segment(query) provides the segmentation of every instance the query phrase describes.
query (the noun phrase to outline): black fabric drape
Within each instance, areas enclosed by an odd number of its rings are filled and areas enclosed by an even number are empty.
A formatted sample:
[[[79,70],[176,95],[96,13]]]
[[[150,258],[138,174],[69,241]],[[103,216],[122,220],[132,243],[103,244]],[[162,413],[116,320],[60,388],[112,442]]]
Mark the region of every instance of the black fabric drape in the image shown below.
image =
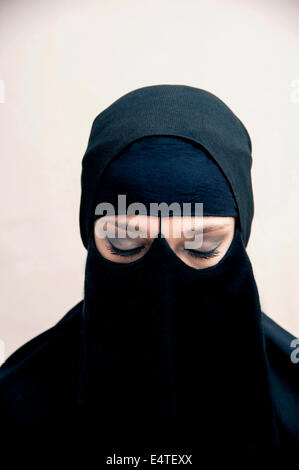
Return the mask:
[[[63,458],[68,463],[75,462],[83,445],[74,446],[75,414],[73,406],[76,408],[77,388],[74,384],[78,377],[78,349],[83,312],[83,300],[81,300],[56,324],[21,347],[7,359],[0,369],[1,454],[3,459],[7,457],[9,463],[29,463],[39,466],[44,462],[54,461],[58,468]],[[266,351],[270,373],[270,387],[273,395],[279,429],[280,448],[278,453],[273,451],[273,460],[278,463],[283,470],[290,456],[295,462],[299,446],[298,414],[299,398],[298,365],[290,361],[290,356],[293,350],[289,344],[296,338],[275,322],[266,314],[262,312],[262,325],[265,337]],[[223,454],[211,453],[209,462],[219,459],[223,464]],[[96,458],[97,468],[106,468],[102,458]],[[200,452],[204,459],[204,449],[200,446]],[[101,449],[101,437],[96,448]],[[272,454],[272,450],[267,456],[267,460]],[[276,461],[281,454],[282,460]],[[89,459],[85,453],[86,463]],[[238,456],[238,449],[234,450]]]
[[[158,237],[143,258],[128,264],[119,265],[106,259],[99,253],[91,235],[86,267],[85,296],[83,311],[85,329],[83,343],[87,347],[84,365],[88,365],[82,378],[81,395],[83,420],[80,424],[81,438],[89,448],[91,441],[99,454],[97,430],[104,430],[103,447],[104,455],[117,449],[146,453],[150,449],[164,448],[170,453],[178,449],[199,459],[200,453],[208,449],[228,452],[256,450],[266,451],[279,449],[280,443],[269,382],[259,300],[251,266],[238,230],[227,253],[217,265],[200,270],[189,267],[170,249],[164,238]]]

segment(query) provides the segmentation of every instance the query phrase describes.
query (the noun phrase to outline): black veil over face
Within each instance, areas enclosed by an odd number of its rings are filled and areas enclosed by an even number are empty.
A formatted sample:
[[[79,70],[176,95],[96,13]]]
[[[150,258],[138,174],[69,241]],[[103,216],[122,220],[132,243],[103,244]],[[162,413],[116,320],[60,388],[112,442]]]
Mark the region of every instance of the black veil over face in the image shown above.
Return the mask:
[[[194,463],[207,450],[229,452],[257,450],[266,451],[280,448],[269,380],[259,297],[250,261],[246,252],[253,212],[253,204],[250,175],[251,161],[251,143],[244,126],[222,101],[206,91],[182,85],[157,85],[139,89],[125,95],[100,114],[94,121],[87,150],[83,160],[81,209],[80,218],[82,239],[88,251],[86,265],[81,340],[81,358],[78,396],[79,416],[76,431],[79,442],[94,450],[100,459],[114,452],[123,455],[142,455],[146,460],[149,452],[169,454],[192,454]],[[178,257],[160,234],[143,257],[129,263],[120,264],[107,259],[97,250],[93,233],[95,203],[112,198],[120,191],[111,175],[122,175],[121,166],[130,155],[130,145],[140,138],[157,135],[175,136],[191,141],[205,149],[209,157],[198,157],[204,170],[209,159],[213,164],[203,180],[201,197],[205,208],[205,189],[219,196],[207,201],[217,211],[217,198],[225,201],[221,216],[236,216],[238,220],[233,240],[226,254],[216,265],[203,269],[191,268]],[[147,197],[159,197],[159,191],[146,193]],[[169,163],[176,165],[169,151]],[[219,179],[208,178],[218,172]],[[141,184],[139,189],[146,200]],[[121,189],[124,193],[128,188],[124,185]],[[190,167],[190,182],[193,174]],[[157,160],[157,173],[160,166]]]

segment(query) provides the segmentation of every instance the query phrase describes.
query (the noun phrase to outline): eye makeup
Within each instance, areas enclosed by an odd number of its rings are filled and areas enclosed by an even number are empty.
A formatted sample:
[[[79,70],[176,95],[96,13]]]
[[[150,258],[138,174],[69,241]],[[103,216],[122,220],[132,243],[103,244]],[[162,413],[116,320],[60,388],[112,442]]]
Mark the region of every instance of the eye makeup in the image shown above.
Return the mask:
[[[115,255],[120,256],[128,257],[133,256],[140,253],[145,249],[145,244],[140,246],[128,249],[122,249],[116,246],[111,243],[110,239],[107,238],[108,243],[107,247],[110,252]],[[185,251],[191,256],[197,258],[205,259],[209,259],[217,256],[220,253],[217,249],[221,243],[221,240],[214,249],[203,251],[205,250],[185,249]]]
[[[189,249],[184,250],[187,251],[189,255],[190,255],[197,258],[208,259],[216,256],[220,253],[218,252],[217,247],[213,249],[208,251],[201,251]]]
[[[127,256],[127,257],[140,253],[143,249],[144,251],[145,246],[143,245],[136,247],[128,249],[123,249],[119,248],[112,244],[110,240],[107,238],[108,243],[107,247],[110,252],[115,255],[122,256]]]

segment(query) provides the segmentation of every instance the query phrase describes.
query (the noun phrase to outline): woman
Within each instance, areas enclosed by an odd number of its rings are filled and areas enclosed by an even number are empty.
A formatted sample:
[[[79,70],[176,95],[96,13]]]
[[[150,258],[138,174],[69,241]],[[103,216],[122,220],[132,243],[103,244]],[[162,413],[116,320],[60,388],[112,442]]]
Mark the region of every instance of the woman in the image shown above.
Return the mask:
[[[152,464],[153,455],[195,464],[203,452],[220,451],[232,456],[237,452],[261,451],[268,453],[296,450],[299,444],[299,391],[297,366],[290,360],[292,336],[261,311],[258,293],[250,261],[246,252],[253,214],[253,200],[250,171],[252,162],[250,138],[243,124],[221,100],[207,91],[184,85],[154,85],[134,90],[115,101],[94,120],[82,166],[80,220],[81,237],[87,250],[84,298],[53,327],[27,343],[8,358],[1,369],[1,412],[6,428],[5,440],[7,444],[25,441],[29,448],[33,441],[52,449],[87,449],[97,455],[97,465],[126,463],[125,457],[140,457],[135,466]],[[156,211],[161,202],[163,210]]]

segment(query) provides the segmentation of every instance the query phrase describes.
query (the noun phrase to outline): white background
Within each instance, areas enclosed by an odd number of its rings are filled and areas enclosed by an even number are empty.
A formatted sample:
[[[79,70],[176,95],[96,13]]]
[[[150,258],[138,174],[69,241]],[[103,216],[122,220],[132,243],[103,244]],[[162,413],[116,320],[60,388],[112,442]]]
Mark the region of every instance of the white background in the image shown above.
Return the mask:
[[[6,357],[26,341],[53,325],[76,303],[82,299],[86,253],[79,235],[79,214],[81,161],[86,148],[92,121],[108,105],[127,92],[145,85],[164,83],[189,85],[205,89],[217,95],[238,115],[249,131],[253,146],[253,181],[255,200],[255,215],[248,250],[254,270],[263,310],[276,321],[295,335],[299,336],[299,232],[298,213],[299,191],[299,142],[298,135],[299,113],[299,2],[287,0],[208,1],[194,0],[51,0],[0,0],[0,96],[1,130],[0,155],[1,227],[0,233],[1,279],[0,338],[4,341]]]

